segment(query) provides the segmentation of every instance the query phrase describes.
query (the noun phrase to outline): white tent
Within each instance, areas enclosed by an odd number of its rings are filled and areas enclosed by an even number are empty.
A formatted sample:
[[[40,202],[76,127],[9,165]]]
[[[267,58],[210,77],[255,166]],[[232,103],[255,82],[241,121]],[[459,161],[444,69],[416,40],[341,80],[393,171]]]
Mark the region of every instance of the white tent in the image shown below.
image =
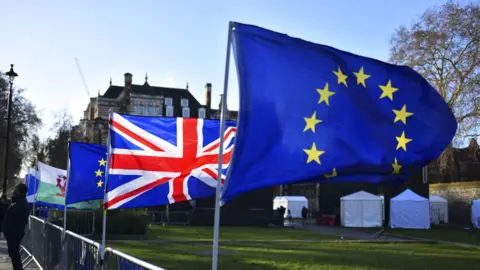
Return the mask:
[[[402,193],[395,197],[390,200],[390,227],[393,228],[426,229],[430,228],[430,224],[429,203],[428,199],[424,198],[420,196],[408,189]]]
[[[349,227],[382,227],[382,198],[364,191],[360,191],[355,193],[345,196],[341,198],[341,222],[342,226]]]
[[[429,197],[430,207],[430,213],[431,223],[438,224],[442,221],[444,222],[442,223],[448,223],[448,201],[442,197],[437,195],[433,195]]]
[[[480,229],[480,200],[473,200],[472,202],[471,213],[472,223],[475,228]]]
[[[278,196],[274,198],[273,207],[274,210],[280,207],[281,206],[285,207],[287,209],[285,212],[285,216],[286,218],[288,214],[288,210],[290,210],[292,218],[301,218],[301,212],[303,207],[309,208],[308,207],[308,201],[306,197],[302,196]]]

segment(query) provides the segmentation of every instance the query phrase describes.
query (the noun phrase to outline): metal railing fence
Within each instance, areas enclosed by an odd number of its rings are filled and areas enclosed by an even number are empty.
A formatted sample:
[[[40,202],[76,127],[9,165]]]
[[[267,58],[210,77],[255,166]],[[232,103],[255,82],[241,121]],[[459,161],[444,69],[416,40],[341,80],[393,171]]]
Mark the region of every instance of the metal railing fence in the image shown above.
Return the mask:
[[[75,209],[67,209],[67,230],[72,231],[79,235],[86,236],[90,236],[94,235],[95,231],[95,211],[91,210]],[[35,216],[50,222],[59,226],[63,224],[64,214],[64,210],[55,209],[47,208],[37,208],[35,211]]]
[[[82,270],[110,269],[163,270],[163,269],[126,254],[114,249],[108,248],[105,249],[104,261],[102,263],[101,256],[102,247],[99,243],[73,232],[67,230],[65,233],[61,227],[34,216],[30,216],[27,231],[22,243],[22,247],[27,254],[27,258],[23,259],[24,267],[33,262],[35,262],[40,269],[57,270],[69,269]]]
[[[105,270],[161,270],[165,270],[164,268],[158,267],[145,262],[127,254],[126,254],[114,249],[108,248],[105,251],[105,259],[104,257]]]

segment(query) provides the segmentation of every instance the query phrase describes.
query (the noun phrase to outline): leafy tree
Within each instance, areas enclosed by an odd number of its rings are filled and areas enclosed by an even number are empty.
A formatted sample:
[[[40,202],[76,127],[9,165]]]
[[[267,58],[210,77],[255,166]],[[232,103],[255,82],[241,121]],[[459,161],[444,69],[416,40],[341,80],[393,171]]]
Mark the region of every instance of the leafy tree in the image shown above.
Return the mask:
[[[35,139],[36,133],[41,125],[41,121],[37,114],[35,106],[23,96],[24,90],[14,88],[13,103],[12,102],[11,125],[9,147],[9,152],[7,156],[8,162],[8,179],[7,186],[12,187],[15,183],[15,176],[19,174],[23,164],[28,159],[31,152],[31,142]],[[0,133],[3,138],[6,136],[6,125],[9,84],[6,78],[0,73],[0,118],[2,118],[0,129]],[[2,140],[0,144],[1,163],[0,167],[1,181],[3,181],[4,164],[5,142]]]
[[[53,137],[48,138],[46,142],[44,143],[43,148],[39,148],[38,156],[40,161],[40,157],[45,154],[44,158],[48,161],[49,165],[59,168],[66,169],[68,161],[68,141],[86,141],[82,136],[81,130],[79,126],[74,126],[73,123],[72,117],[67,111],[63,110],[57,112],[54,116],[55,121],[53,125],[52,130],[54,134]]]
[[[48,155],[45,143],[41,141],[36,133],[32,138],[30,146],[30,152],[34,154],[32,155],[31,155],[27,161],[28,164],[30,164],[29,167],[36,167],[37,163],[37,161],[39,161],[43,163],[48,163]]]
[[[53,138],[49,138],[46,142],[45,146],[47,151],[47,156],[49,161],[49,165],[59,168],[66,169],[68,161],[68,141],[70,140],[72,132],[72,117],[65,111],[58,111],[54,116],[55,121],[53,125],[52,130],[54,134]]]
[[[410,26],[402,26],[396,30],[391,39],[390,61],[394,63],[410,66],[422,75],[437,89],[439,93],[446,101],[455,115],[458,123],[458,129],[454,142],[463,143],[466,139],[480,136],[480,6],[477,2],[462,6],[455,2],[449,1],[443,5],[428,9],[421,18]],[[441,170],[445,177],[454,178],[458,172],[455,167],[452,143],[444,152],[438,160]]]

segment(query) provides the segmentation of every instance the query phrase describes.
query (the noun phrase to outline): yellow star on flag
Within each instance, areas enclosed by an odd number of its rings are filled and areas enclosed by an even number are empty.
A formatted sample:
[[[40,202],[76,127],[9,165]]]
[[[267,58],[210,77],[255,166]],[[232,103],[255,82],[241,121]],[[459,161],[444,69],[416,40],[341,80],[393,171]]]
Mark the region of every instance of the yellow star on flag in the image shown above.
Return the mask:
[[[311,129],[314,134],[315,132],[315,127],[318,123],[322,122],[322,120],[316,119],[316,110],[310,118],[306,117],[304,119],[306,123],[306,125],[304,131],[304,132],[310,129]]]
[[[364,86],[366,89],[366,85],[365,80],[372,76],[371,75],[365,74],[364,71],[364,67],[362,66],[359,72],[353,72],[354,74],[357,78],[357,85],[360,84]]]
[[[340,68],[340,66],[337,71],[333,71],[333,72],[337,77],[337,82],[338,84],[342,83],[347,87],[348,87],[346,79],[349,77],[343,73]]]
[[[323,154],[325,153],[325,151],[317,150],[315,143],[315,141],[312,145],[311,149],[303,149],[306,154],[308,155],[307,164],[313,161],[318,162],[316,163],[321,164],[319,157]]]
[[[332,178],[337,176],[337,172],[335,167],[332,172],[332,174],[325,174],[324,177],[327,178]]]
[[[397,151],[399,148],[403,148],[405,152],[406,151],[407,151],[406,147],[407,143],[411,142],[413,140],[406,137],[405,136],[405,132],[403,131],[401,136],[396,138],[398,142],[396,149]]]
[[[406,103],[402,108],[401,110],[393,110],[396,116],[394,120],[394,123],[398,121],[402,121],[406,126],[406,121],[407,117],[411,116],[414,114],[406,111]]]
[[[329,107],[329,97],[333,96],[336,93],[329,91],[328,87],[328,83],[326,83],[325,87],[322,89],[317,89],[317,91],[320,95],[320,100],[319,98],[318,104],[322,104],[320,103],[325,102]]]
[[[102,159],[97,162],[99,162],[99,166],[105,166],[106,164],[106,159],[105,161],[102,157]]]
[[[102,177],[103,172],[99,169],[96,171],[95,170],[96,177]]]
[[[102,180],[99,180],[98,184],[97,182],[97,187],[102,187],[103,183]]]
[[[400,172],[401,167],[402,169],[402,165],[399,165],[397,160],[395,157],[394,164],[392,164],[393,170],[393,174],[399,174]]]
[[[393,93],[399,90],[400,89],[392,87],[391,82],[391,80],[389,80],[387,84],[388,85],[379,85],[380,89],[381,87],[382,93],[379,99],[385,98],[383,97],[388,97],[389,99],[393,101]]]

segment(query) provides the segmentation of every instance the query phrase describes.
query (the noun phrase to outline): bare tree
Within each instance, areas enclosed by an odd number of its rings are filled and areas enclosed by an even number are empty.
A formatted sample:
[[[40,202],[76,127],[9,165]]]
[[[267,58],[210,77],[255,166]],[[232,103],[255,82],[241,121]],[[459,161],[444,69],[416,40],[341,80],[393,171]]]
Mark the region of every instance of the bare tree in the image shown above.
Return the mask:
[[[440,95],[444,98],[455,115],[458,123],[457,133],[454,141],[458,143],[465,143],[467,138],[474,138],[480,136],[480,4],[472,3],[462,6],[454,1],[449,1],[444,5],[428,9],[419,20],[409,27],[403,26],[397,29],[391,39],[390,61],[397,64],[408,65],[425,77],[438,91]],[[455,173],[453,157],[452,143],[444,152],[439,159],[440,170],[445,174]]]
[[[21,170],[23,164],[28,164],[28,160],[31,153],[30,148],[31,143],[35,138],[37,131],[41,126],[41,120],[38,115],[35,106],[27,99],[23,95],[24,90],[15,88],[13,97],[12,108],[10,136],[10,148],[7,156],[8,162],[8,186],[15,184],[15,180]],[[2,119],[0,127],[0,134],[4,137],[6,134],[6,122],[9,85],[5,77],[0,74],[0,117]],[[0,162],[1,160],[0,171],[1,175],[3,175],[3,171],[5,144],[4,140],[0,140]]]

